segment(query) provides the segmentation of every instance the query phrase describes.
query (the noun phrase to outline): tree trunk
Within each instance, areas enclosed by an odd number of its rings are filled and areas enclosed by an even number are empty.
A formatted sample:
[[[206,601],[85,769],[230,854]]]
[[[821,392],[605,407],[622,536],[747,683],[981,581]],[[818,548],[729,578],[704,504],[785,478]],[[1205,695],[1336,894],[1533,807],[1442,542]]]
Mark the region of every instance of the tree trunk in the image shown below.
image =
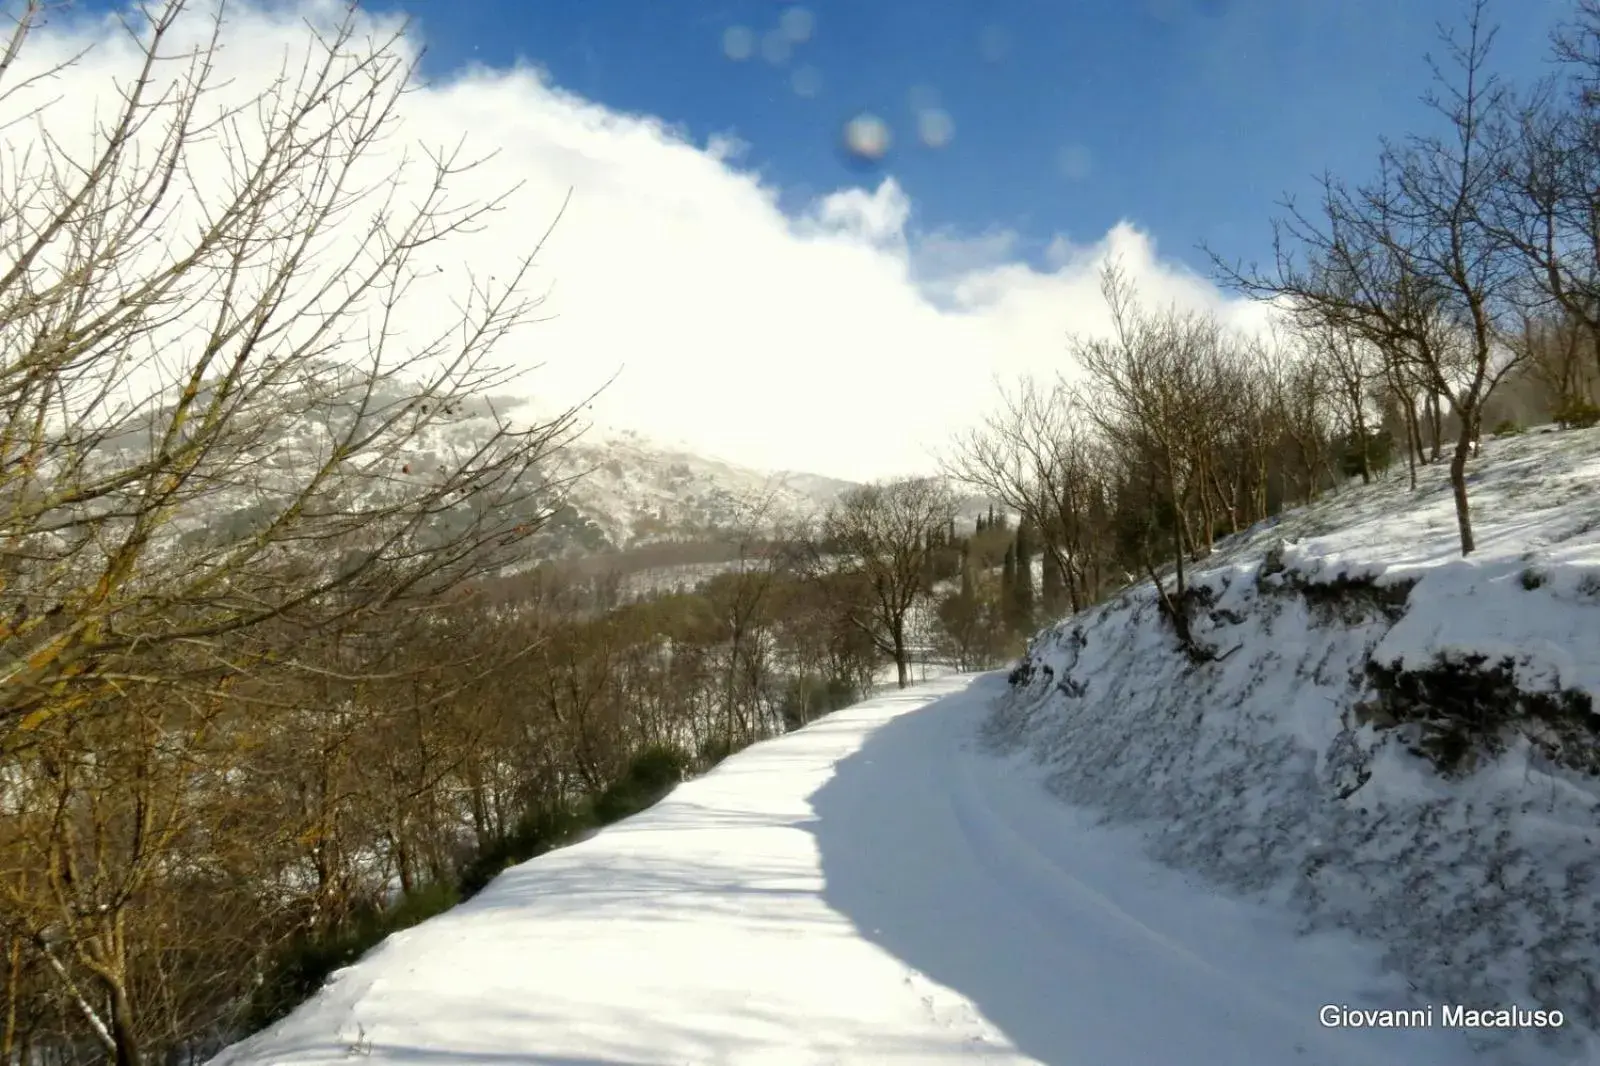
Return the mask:
[[[1358,455],[1359,471],[1364,485],[1370,485],[1372,480],[1369,435],[1364,415],[1358,399],[1355,409],[1354,423],[1360,446]]]
[[[1465,474],[1467,460],[1471,450],[1473,417],[1465,413],[1461,419],[1461,431],[1449,466],[1449,475],[1454,499],[1462,552],[1463,556],[1471,554],[1475,549]]]
[[[910,685],[910,660],[905,634],[905,619],[902,617],[894,619],[891,628],[892,648],[897,671],[898,688],[904,689]]]
[[[1405,429],[1407,437],[1406,448],[1409,478],[1409,488],[1414,492],[1417,487],[1417,467],[1420,454],[1420,439],[1416,426],[1415,410],[1411,400],[1407,399],[1404,406]]]
[[[1442,452],[1442,406],[1438,394],[1430,394],[1429,403],[1429,411],[1432,445],[1430,462],[1438,462]]]
[[[19,1000],[21,996],[22,954],[22,941],[16,937],[8,938],[6,997],[4,1028],[0,1035],[0,1063],[9,1064],[13,1062],[16,1051],[16,1038]]]
[[[113,1037],[116,1045],[115,1056],[116,1066],[141,1066],[142,1057],[134,1021],[133,1008],[123,981],[107,981],[111,997]]]

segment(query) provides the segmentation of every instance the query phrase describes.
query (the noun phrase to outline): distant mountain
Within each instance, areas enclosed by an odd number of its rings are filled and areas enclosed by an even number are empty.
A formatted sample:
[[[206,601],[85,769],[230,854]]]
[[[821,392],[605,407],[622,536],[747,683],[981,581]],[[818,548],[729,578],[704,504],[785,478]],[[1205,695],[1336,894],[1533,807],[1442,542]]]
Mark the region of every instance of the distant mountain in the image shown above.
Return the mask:
[[[718,531],[735,530],[820,511],[853,484],[847,481],[799,472],[768,472],[692,452],[685,446],[657,441],[632,431],[594,429],[566,448],[557,468],[562,477],[576,477],[563,491],[569,513],[558,516],[558,527],[575,522],[602,535],[603,543],[589,543],[590,548],[628,548],[659,541],[696,539]]]
[[[759,470],[722,457],[701,454],[685,443],[656,440],[634,431],[592,425],[552,455],[536,476],[551,488],[525,503],[529,516],[550,515],[531,546],[533,556],[566,558],[708,541],[723,533],[748,529],[766,530],[787,519],[815,516],[856,483],[807,472]],[[368,396],[359,387],[290,394],[249,416],[271,427],[240,446],[253,473],[248,482],[224,486],[175,521],[181,539],[203,540],[215,532],[250,528],[273,510],[273,498],[293,492],[328,455],[331,443],[363,402],[369,411],[411,409],[407,383],[389,380]],[[350,490],[372,501],[405,494],[405,482],[451,465],[456,457],[473,454],[505,422],[526,426],[548,423],[556,414],[539,401],[520,397],[494,396],[460,401],[442,416],[435,410],[431,423],[392,447],[378,464],[367,463]],[[107,459],[127,465],[153,446],[150,429],[131,426],[100,449]],[[957,524],[969,529],[988,502],[964,497]]]

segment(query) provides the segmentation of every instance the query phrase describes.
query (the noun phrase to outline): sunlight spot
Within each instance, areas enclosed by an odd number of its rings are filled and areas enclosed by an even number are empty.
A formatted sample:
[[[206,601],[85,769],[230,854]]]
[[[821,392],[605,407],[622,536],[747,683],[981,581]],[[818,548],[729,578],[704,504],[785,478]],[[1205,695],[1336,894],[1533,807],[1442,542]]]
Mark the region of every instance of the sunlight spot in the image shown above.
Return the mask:
[[[735,61],[746,61],[754,54],[755,40],[753,31],[743,26],[732,26],[723,33],[723,49],[726,56]]]
[[[810,65],[797,68],[792,75],[792,83],[793,91],[801,97],[812,98],[820,93],[822,85],[822,79],[820,71]]]
[[[931,148],[941,148],[949,144],[954,135],[954,123],[948,113],[938,108],[931,108],[921,112],[918,116],[918,136],[924,145]]]
[[[851,119],[845,126],[843,138],[845,148],[853,155],[863,160],[880,161],[888,151],[892,138],[889,126],[878,116],[868,113],[863,113]]]
[[[761,45],[763,57],[770,65],[780,66],[788,62],[792,54],[792,42],[779,30],[774,30],[767,33],[763,38]]]
[[[785,10],[780,17],[779,24],[780,31],[791,43],[798,44],[809,41],[814,31],[814,16],[810,10],[801,6],[794,6]]]

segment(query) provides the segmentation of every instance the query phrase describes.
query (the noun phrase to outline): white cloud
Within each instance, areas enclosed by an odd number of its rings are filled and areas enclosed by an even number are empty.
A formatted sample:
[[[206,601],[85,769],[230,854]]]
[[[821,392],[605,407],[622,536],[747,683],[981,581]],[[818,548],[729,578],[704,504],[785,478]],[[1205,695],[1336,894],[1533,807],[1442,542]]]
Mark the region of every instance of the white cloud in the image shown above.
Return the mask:
[[[780,190],[746,168],[737,136],[723,133],[698,146],[660,118],[614,112],[562,89],[532,66],[506,70],[472,67],[403,97],[400,126],[379,150],[396,154],[408,144],[453,145],[465,134],[470,150],[498,154],[458,182],[457,197],[486,196],[523,183],[487,228],[454,241],[439,257],[441,272],[421,283],[401,314],[415,332],[434,326],[461,288],[463,263],[482,276],[504,271],[542,235],[570,189],[571,203],[541,255],[533,285],[550,290],[544,311],[555,317],[509,336],[501,351],[533,368],[524,387],[547,402],[574,402],[621,369],[620,377],[594,405],[593,417],[758,466],[867,477],[922,470],[954,430],[975,420],[991,398],[994,377],[1065,370],[1068,332],[1104,328],[1095,272],[1108,254],[1119,255],[1153,301],[1228,307],[1212,285],[1160,260],[1150,239],[1125,224],[1089,246],[1057,240],[1043,270],[1019,261],[1013,235],[919,236],[913,229],[914,205],[891,177],[870,188],[842,188],[791,215],[780,209]],[[86,36],[102,39],[101,47],[52,85],[52,129],[84,129],[132,58],[105,21],[54,24],[29,45],[25,62],[65,55]],[[279,71],[286,49],[303,47],[305,13],[325,18],[343,6],[331,0],[298,7],[233,8],[224,68],[236,92],[265,86]]]

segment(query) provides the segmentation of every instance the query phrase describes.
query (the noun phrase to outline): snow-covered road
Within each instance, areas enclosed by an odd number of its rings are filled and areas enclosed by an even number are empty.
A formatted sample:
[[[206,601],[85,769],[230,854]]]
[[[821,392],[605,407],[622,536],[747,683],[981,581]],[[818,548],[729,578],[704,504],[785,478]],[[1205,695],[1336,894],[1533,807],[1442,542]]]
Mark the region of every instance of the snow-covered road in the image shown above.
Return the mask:
[[[470,1063],[539,1066],[987,1062],[1106,1066],[1458,1065],[1475,1057],[1460,1031],[1328,1029],[1318,1023],[1322,1004],[1372,1009],[1410,1005],[1396,979],[1380,976],[1373,948],[1340,938],[1297,939],[1286,916],[1224,900],[1142,857],[1134,838],[1100,827],[1044,794],[1030,768],[981,753],[973,736],[1003,680],[993,676],[941,679],[876,699],[738,755],[653,808],[584,842],[511,870],[470,903],[389,941],[277,1027],[223,1053],[228,1066],[376,1061],[441,1066]]]

